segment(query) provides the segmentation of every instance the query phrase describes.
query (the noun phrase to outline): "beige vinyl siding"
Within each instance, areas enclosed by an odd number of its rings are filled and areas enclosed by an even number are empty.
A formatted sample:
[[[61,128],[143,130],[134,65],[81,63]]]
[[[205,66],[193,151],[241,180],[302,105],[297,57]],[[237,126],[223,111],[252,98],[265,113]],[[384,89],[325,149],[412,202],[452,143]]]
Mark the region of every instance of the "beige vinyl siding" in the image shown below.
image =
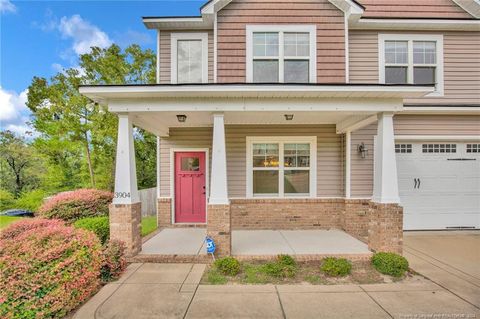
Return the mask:
[[[444,96],[430,98],[426,97],[421,99],[406,99],[404,104],[480,104],[480,32],[416,32],[424,34],[444,34]],[[378,33],[382,33],[382,31],[352,30],[349,33],[349,43],[350,83],[378,83],[379,79],[378,60]],[[401,33],[413,33],[409,31]],[[389,31],[384,33],[393,33]]]
[[[395,135],[456,135],[461,136],[469,135],[480,136],[480,116],[470,115],[404,115],[400,114],[394,116],[394,125]],[[358,131],[352,132],[352,144],[351,191],[352,197],[371,197],[373,190],[373,143],[374,137],[377,133],[377,125],[373,124]],[[368,156],[363,160],[356,150],[361,141],[365,143],[369,150]]]
[[[244,1],[234,0],[218,13],[217,22],[218,38],[217,51],[218,58],[217,67],[218,82],[222,83],[246,82],[246,25],[271,24],[317,24],[317,83],[339,83],[345,81],[345,57],[344,18],[343,13],[327,0],[252,0]]]
[[[284,126],[274,125],[256,126],[250,125],[226,125],[227,173],[229,194],[230,198],[244,198],[246,194],[246,136],[317,136],[317,196],[322,197],[342,197],[344,192],[342,136],[336,134],[334,125],[301,126],[293,125]],[[160,145],[160,193],[162,197],[170,197],[170,148],[211,148],[212,128],[172,128],[170,132],[170,137],[161,139]]]
[[[208,80],[210,84],[214,82],[213,74],[214,75],[213,69],[214,63],[214,42],[213,31],[209,30],[205,30],[197,31],[199,30],[185,31],[167,31],[161,30],[160,33],[160,84],[167,84],[171,83],[171,33],[179,33],[186,32],[184,33],[207,32],[208,34]]]

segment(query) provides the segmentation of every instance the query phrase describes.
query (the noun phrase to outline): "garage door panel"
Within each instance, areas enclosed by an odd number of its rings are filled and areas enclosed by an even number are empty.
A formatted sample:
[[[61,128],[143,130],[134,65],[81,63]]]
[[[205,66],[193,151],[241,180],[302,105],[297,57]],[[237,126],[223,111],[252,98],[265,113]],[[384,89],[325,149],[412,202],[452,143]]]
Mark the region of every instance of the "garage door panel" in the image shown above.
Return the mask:
[[[447,142],[451,145],[455,144],[455,152],[447,153],[422,153],[422,143],[412,143],[412,152],[407,154],[397,154],[398,181],[401,204],[404,208],[404,229],[443,229],[453,227],[471,227],[480,228],[480,154],[466,153],[466,144],[459,142]],[[415,179],[420,179],[420,185],[415,185]],[[443,144],[435,142],[434,144]]]

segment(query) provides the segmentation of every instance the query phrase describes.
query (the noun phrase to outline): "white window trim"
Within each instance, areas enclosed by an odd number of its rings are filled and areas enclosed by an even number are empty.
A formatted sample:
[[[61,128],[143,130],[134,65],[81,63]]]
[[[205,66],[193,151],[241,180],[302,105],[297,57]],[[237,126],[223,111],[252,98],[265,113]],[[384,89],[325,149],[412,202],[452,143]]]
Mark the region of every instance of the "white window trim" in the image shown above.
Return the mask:
[[[284,65],[283,62],[284,58],[283,49],[283,33],[288,32],[296,32],[309,33],[310,47],[309,58],[309,83],[316,83],[317,81],[316,69],[317,65],[316,59],[317,54],[316,45],[316,25],[246,25],[246,71],[247,83],[253,83],[253,32],[279,32],[279,71],[280,83],[284,83],[283,78],[283,69]]]
[[[316,185],[317,177],[317,136],[255,136],[257,137],[246,136],[246,171],[247,187],[246,192],[247,198],[313,198],[317,197],[317,183]],[[310,192],[308,196],[284,195],[283,179],[283,173],[285,169],[280,169],[283,165],[284,158],[283,157],[283,143],[310,143],[310,180],[309,186]],[[279,192],[278,196],[254,196],[253,193],[253,144],[256,143],[279,143]]]
[[[171,33],[171,84],[178,84],[177,77],[177,41],[182,40],[202,40],[202,83],[208,83],[208,33],[204,32],[186,33]]]
[[[378,45],[379,77],[379,83],[385,84],[385,41],[408,41],[408,62],[407,83],[413,83],[413,41],[432,41],[436,42],[436,81],[437,83],[435,91],[425,96],[428,97],[436,97],[444,95],[444,66],[443,43],[443,35],[435,34],[378,34]]]

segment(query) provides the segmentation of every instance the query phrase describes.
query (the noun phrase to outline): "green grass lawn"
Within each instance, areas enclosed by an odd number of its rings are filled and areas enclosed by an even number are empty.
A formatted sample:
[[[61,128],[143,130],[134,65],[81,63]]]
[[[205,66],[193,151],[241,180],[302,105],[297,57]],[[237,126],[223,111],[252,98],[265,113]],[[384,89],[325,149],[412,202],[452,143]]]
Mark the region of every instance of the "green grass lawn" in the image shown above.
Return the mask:
[[[151,233],[157,229],[157,217],[155,216],[147,216],[149,217],[144,217],[142,218],[142,222],[141,233],[142,237],[147,235]]]
[[[22,219],[22,217],[3,216],[2,216],[0,216],[0,229],[2,229],[6,227],[10,224],[18,220]]]

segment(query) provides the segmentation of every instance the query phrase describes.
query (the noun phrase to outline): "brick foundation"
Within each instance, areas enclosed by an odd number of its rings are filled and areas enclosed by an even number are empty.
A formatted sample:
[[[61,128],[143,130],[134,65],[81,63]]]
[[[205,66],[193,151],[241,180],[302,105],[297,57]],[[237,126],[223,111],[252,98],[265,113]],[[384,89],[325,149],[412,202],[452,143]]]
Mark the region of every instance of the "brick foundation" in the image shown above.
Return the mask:
[[[364,242],[368,242],[368,233],[370,217],[369,211],[370,209],[370,200],[364,200],[346,199],[344,202],[344,209],[342,219],[342,229],[346,232],[358,239]]]
[[[171,198],[158,198],[157,201],[157,224],[159,228],[164,228],[171,227],[172,225],[172,220],[171,215],[172,207]]]
[[[110,235],[111,239],[119,240],[125,242],[126,246],[126,256],[133,256],[137,254],[141,251],[142,240],[141,237],[141,203],[135,203],[133,204],[109,204]]]
[[[216,246],[216,255],[221,256],[227,256],[231,254],[231,209],[230,205],[208,205],[207,210],[207,216],[208,220],[207,225],[207,235],[214,239]]]
[[[380,251],[393,252],[401,254],[402,253],[403,239],[403,208],[397,204],[382,204],[370,202],[369,209],[370,220],[369,222],[368,241],[369,249],[376,251]]]

